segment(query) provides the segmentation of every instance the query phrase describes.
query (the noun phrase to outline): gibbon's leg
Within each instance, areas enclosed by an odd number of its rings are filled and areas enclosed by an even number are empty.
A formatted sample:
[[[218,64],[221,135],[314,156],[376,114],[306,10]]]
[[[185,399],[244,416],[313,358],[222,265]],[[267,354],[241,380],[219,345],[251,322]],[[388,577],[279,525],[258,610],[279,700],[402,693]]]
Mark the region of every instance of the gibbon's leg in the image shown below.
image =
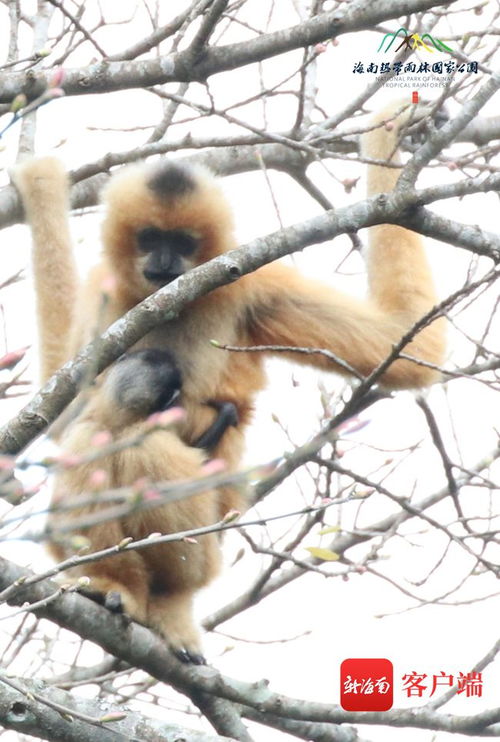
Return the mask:
[[[216,534],[198,535],[194,543],[181,537],[178,541],[153,545],[141,551],[149,578],[150,590],[146,623],[160,632],[180,657],[198,662],[201,654],[199,635],[193,620],[191,606],[194,593],[213,579],[220,569],[220,549]],[[120,474],[120,483],[133,482],[146,474],[154,482],[191,479],[201,473],[203,451],[185,446],[174,434],[167,431],[159,431],[149,434],[142,445],[116,454],[116,469]],[[217,522],[217,492],[209,491],[123,518],[124,533],[136,539],[146,537],[152,533],[173,534],[213,525]],[[139,423],[129,431],[134,435],[142,433],[143,425]]]
[[[62,471],[57,477],[53,503],[63,503],[68,493],[75,495],[91,491],[92,478],[97,468],[107,487],[115,488],[133,485],[146,477],[151,481],[151,497],[155,497],[154,483],[196,478],[202,473],[203,451],[186,446],[173,431],[154,429],[145,417],[153,412],[167,408],[175,401],[181,387],[181,377],[171,353],[156,349],[148,349],[125,354],[110,368],[101,386],[96,389],[86,407],[66,433],[66,452],[71,455],[84,455],[91,451],[93,437],[105,427],[113,433],[115,442],[134,441],[133,445],[88,463]],[[158,630],[184,660],[201,662],[200,638],[191,615],[191,603],[194,592],[209,582],[218,572],[220,560],[219,546],[215,534],[206,534],[193,543],[182,540],[155,545],[140,551],[127,551],[74,570],[76,576],[87,575],[91,578],[90,593],[105,593],[101,601],[115,612],[122,607],[134,618]],[[125,538],[143,539],[156,532],[167,534],[209,526],[217,522],[216,493],[208,491],[201,494],[128,515],[123,518],[71,529],[87,538],[93,551],[115,546]],[[66,515],[54,508],[48,521],[55,535],[80,518],[105,512],[105,503],[80,507]],[[67,556],[62,541],[56,545],[57,556]],[[175,614],[178,605],[182,615]],[[146,482],[140,486],[150,488]]]
[[[196,591],[209,583],[218,572],[220,564],[220,549],[215,533],[197,537],[195,544],[181,539],[170,543],[154,545],[140,551],[129,551],[74,569],[71,575],[76,578],[85,575],[91,578],[90,591],[105,593],[104,604],[117,611],[121,605],[130,616],[159,631],[181,658],[197,662],[201,661],[200,638],[191,614],[191,601]],[[146,423],[138,423],[124,428],[123,437],[143,439],[141,444],[99,460],[94,467],[87,465],[70,469],[59,475],[53,504],[63,501],[68,493],[88,493],[90,478],[97,467],[109,475],[111,487],[121,487],[133,484],[147,475],[154,482],[190,479],[200,474],[203,460],[203,451],[185,446],[174,433],[159,430],[151,433]],[[93,551],[115,546],[124,538],[143,539],[154,533],[169,534],[212,525],[217,522],[216,493],[208,492],[129,515],[117,521],[107,521],[90,527],[73,529],[88,540]],[[90,437],[84,420],[80,418],[72,427],[67,440],[68,452],[74,454],[90,450],[90,440],[99,428],[93,424]],[[71,520],[105,510],[105,504],[79,508],[69,516],[53,511],[49,516],[49,525],[56,537],[61,526],[71,525]],[[58,557],[70,555],[60,542],[56,547]],[[182,615],[176,616],[176,605],[182,609]]]
[[[202,652],[200,633],[193,619],[193,599],[194,593],[190,590],[162,595],[150,595],[148,606],[148,624],[164,636],[168,641],[171,649],[180,661],[198,665],[207,663]]]
[[[164,380],[168,393],[178,390],[177,368],[171,365],[169,354],[160,354],[163,360],[153,367],[157,373],[145,374],[150,364],[143,362],[142,354],[132,354],[128,362],[119,363],[112,367],[103,385],[97,388],[77,418],[66,430],[63,443],[65,455],[83,457],[92,453],[94,437],[114,424],[125,438],[128,438],[130,416],[134,414],[134,406],[140,400],[144,405],[153,398],[157,401],[164,398],[163,385],[155,385],[159,372],[164,369],[167,375]],[[98,470],[102,488],[112,488],[134,483],[121,480],[115,456],[111,454],[98,459],[95,463],[89,462],[63,469],[55,477],[54,488],[48,522],[53,540],[49,547],[54,557],[59,561],[72,555],[75,535],[83,536],[92,552],[116,547],[127,535],[120,520],[99,521],[99,514],[106,515],[107,504],[97,502],[69,510],[64,509],[64,504],[78,505],[78,495],[88,497],[95,489],[93,478]],[[77,582],[83,575],[90,578],[90,586],[81,588],[81,592],[115,612],[124,611],[139,622],[146,623],[150,576],[140,552],[128,551],[73,568],[68,575]],[[141,372],[137,395],[127,393],[131,375]],[[85,519],[92,520],[97,514],[97,522],[93,525],[85,526]],[[75,525],[80,519],[84,521],[81,526]],[[122,407],[116,404],[121,397]],[[143,396],[146,388],[149,396]],[[116,440],[121,439],[118,432]]]
[[[260,285],[249,329],[252,340],[258,344],[314,347],[331,351],[358,373],[366,377],[389,355],[393,346],[437,301],[433,282],[421,237],[415,233],[395,225],[379,225],[370,229],[369,248],[367,260],[369,289],[369,299],[363,302],[333,290],[323,284],[303,278],[298,272],[278,264],[265,267],[256,272],[255,279]],[[443,320],[436,320],[419,332],[404,349],[404,353],[435,365],[442,364],[446,344]],[[430,385],[440,376],[437,371],[408,360],[398,360],[391,365],[380,380],[388,388],[412,388]],[[366,133],[363,143],[363,155],[377,159],[388,159],[398,145],[398,127],[394,124],[390,132],[383,127]],[[392,190],[399,175],[399,169],[368,165],[368,195]],[[289,354],[293,360],[348,374],[348,370],[319,355]],[[380,122],[392,117],[401,106],[394,104],[376,117],[375,122]],[[398,162],[397,153],[390,162]]]
[[[146,623],[160,633],[180,659],[198,664],[203,662],[200,633],[193,617],[193,600],[196,592],[210,583],[219,572],[221,560],[219,540],[215,532],[190,539],[181,538],[177,541],[154,545],[144,550],[142,555],[150,577],[150,587]],[[156,530],[166,534],[178,533],[213,524],[217,521],[217,495],[213,492],[208,492],[143,512],[140,525],[135,518],[133,523],[125,523],[127,532],[139,537]],[[165,453],[164,443],[158,442]]]
[[[26,216],[32,230],[33,244],[32,262],[37,301],[37,311],[39,334],[40,374],[43,383],[68,360],[70,336],[74,320],[74,311],[78,282],[72,249],[68,218],[69,212],[68,179],[61,162],[55,158],[47,157],[39,159],[31,159],[16,166],[10,174],[21,195]]]
[[[82,566],[82,573],[91,579],[89,586],[81,588],[81,592],[95,601],[101,603],[112,612],[126,614],[135,620],[143,624],[147,624],[148,606],[148,585],[149,573],[140,552],[129,551]],[[89,535],[93,550],[96,550],[96,543],[99,549],[115,546],[126,537],[115,524],[105,523],[102,528],[94,527]]]
[[[73,538],[77,534],[84,538],[91,552],[116,547],[126,536],[119,521],[102,522],[89,527],[79,527],[71,531],[69,536],[65,534],[66,528],[73,520],[92,516],[101,511],[105,513],[106,505],[90,505],[66,512],[57,508],[59,504],[64,505],[70,495],[76,496],[80,493],[89,494],[91,478],[97,466],[84,465],[69,469],[57,476],[52,501],[52,508],[48,516],[48,526],[52,533],[53,542],[49,544],[49,549],[56,561],[60,561],[73,555]],[[115,612],[124,610],[131,617],[142,623],[146,623],[148,592],[148,573],[140,553],[131,551],[73,568],[68,572],[69,579],[76,584],[84,576],[90,578],[90,584],[81,588],[83,594],[101,603]],[[70,433],[67,443],[69,449],[90,451],[91,445],[82,423],[78,423]],[[112,470],[112,462],[109,458],[99,461],[99,469],[108,473]],[[78,444],[87,439],[86,449],[80,449]]]

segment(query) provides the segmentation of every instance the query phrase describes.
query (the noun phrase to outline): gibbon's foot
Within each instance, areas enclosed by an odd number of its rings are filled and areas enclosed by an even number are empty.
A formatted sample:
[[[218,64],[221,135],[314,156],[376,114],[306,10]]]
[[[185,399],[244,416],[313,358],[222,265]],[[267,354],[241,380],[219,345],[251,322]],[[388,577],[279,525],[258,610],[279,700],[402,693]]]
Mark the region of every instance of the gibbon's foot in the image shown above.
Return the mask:
[[[104,606],[110,611],[114,613],[126,614],[123,603],[121,594],[117,591],[111,591],[106,593],[104,597]]]
[[[78,591],[86,597],[105,608],[111,613],[119,617],[125,629],[133,621],[132,617],[127,613],[122,599],[122,595],[117,591],[113,591],[103,592],[86,588],[82,588]]]
[[[204,656],[198,653],[192,652],[184,648],[179,648],[171,647],[171,650],[175,657],[181,662],[185,664],[193,664],[198,666],[208,664]]]
[[[87,587],[79,586],[77,592],[96,603],[105,607],[106,593]]]
[[[187,589],[180,592],[157,594],[151,594],[148,606],[147,624],[161,635],[172,652],[181,662],[199,665],[207,664],[202,652],[202,644],[200,635],[193,617],[193,589]]]
[[[83,587],[77,591],[94,602],[106,608],[111,612],[116,614],[120,614],[130,622],[130,617],[126,614],[121,594],[117,591],[102,592],[94,589]]]

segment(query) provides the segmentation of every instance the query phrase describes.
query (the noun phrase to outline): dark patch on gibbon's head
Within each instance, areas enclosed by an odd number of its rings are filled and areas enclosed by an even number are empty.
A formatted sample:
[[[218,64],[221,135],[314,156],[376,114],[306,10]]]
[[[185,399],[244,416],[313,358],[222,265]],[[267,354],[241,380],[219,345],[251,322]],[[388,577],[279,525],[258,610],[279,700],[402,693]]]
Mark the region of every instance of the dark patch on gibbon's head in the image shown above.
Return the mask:
[[[167,350],[151,349],[130,352],[121,356],[110,370],[106,383],[115,402],[121,408],[145,417],[155,412],[165,410],[177,403],[182,385],[182,380],[180,371],[176,364],[174,356]]]
[[[160,198],[169,198],[186,195],[196,189],[196,180],[189,170],[187,166],[180,163],[166,161],[155,166],[154,170],[147,182],[147,186]]]

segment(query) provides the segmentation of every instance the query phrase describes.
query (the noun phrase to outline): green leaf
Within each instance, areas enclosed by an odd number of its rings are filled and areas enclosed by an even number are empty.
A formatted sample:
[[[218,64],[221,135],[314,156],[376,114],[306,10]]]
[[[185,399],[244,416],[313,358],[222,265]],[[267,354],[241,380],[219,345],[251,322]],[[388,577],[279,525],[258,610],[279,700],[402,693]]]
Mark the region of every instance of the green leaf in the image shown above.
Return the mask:
[[[314,547],[306,547],[306,550],[314,557],[323,561],[336,561],[340,559],[339,555],[331,550],[326,548]]]
[[[99,718],[100,723],[116,722],[127,718],[127,713],[117,712],[111,712]]]
[[[321,535],[321,536],[339,532],[341,530],[339,526],[327,526],[319,531],[319,535]]]

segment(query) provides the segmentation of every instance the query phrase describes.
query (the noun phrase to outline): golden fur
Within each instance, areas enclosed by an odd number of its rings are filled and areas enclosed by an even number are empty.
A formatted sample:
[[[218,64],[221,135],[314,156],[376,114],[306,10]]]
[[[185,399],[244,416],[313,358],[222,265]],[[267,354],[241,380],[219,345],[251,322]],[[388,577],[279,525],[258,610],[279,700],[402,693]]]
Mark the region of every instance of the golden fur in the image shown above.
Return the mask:
[[[180,542],[158,545],[136,552],[127,552],[89,564],[72,572],[76,578],[84,574],[91,578],[91,588],[105,594],[119,593],[126,613],[167,637],[172,647],[190,661],[198,661],[201,651],[199,632],[192,619],[193,593],[216,577],[220,564],[220,551],[216,534],[198,537],[196,543]],[[165,430],[151,432],[145,420],[123,417],[110,402],[102,385],[69,429],[64,439],[64,450],[72,455],[92,451],[94,437],[105,428],[111,432],[115,442],[145,436],[142,444],[130,447],[99,460],[62,471],[56,478],[53,495],[53,506],[65,501],[69,493],[88,493],[91,489],[92,476],[97,468],[106,473],[106,488],[116,488],[144,480],[145,476],[153,482],[162,482],[169,478],[190,479],[201,471],[204,456],[202,451],[187,447],[175,433]],[[93,550],[110,547],[119,543],[126,537],[142,540],[154,532],[174,533],[213,524],[218,520],[216,492],[210,491],[159,508],[147,509],[119,520],[107,521],[80,531],[89,540]],[[49,521],[56,535],[60,524],[66,525],[69,518],[79,518],[91,515],[105,506],[94,505],[67,512],[54,510]],[[51,545],[54,556],[59,560],[69,555],[68,546],[58,541]]]
[[[302,276],[294,269],[273,263],[192,303],[177,319],[152,331],[135,347],[168,348],[175,356],[183,376],[182,402],[188,416],[177,432],[158,432],[140,446],[114,455],[96,465],[109,473],[111,486],[124,486],[147,474],[151,479],[166,480],[199,475],[203,454],[189,446],[211,423],[215,412],[205,404],[210,400],[232,401],[238,409],[240,426],[228,429],[214,453],[234,469],[241,458],[244,428],[250,419],[255,394],[265,383],[262,354],[225,353],[209,345],[211,337],[228,344],[306,346],[328,349],[366,376],[387,356],[404,333],[437,302],[421,237],[398,226],[382,225],[372,228],[367,262],[370,296],[363,302]],[[197,265],[235,246],[230,209],[214,178],[203,170],[176,165],[195,186],[158,194],[150,186],[158,165],[130,166],[112,177],[104,195],[103,259],[82,289],[71,331],[66,323],[74,308],[72,282],[56,278],[62,285],[57,298],[58,312],[49,311],[48,303],[54,305],[55,270],[47,273],[43,263],[50,251],[52,264],[60,266],[70,262],[68,243],[55,237],[66,217],[59,216],[46,224],[57,200],[34,186],[44,180],[48,187],[63,177],[55,160],[48,158],[22,165],[15,175],[34,234],[35,271],[42,336],[43,379],[90,339],[95,330],[103,281],[112,276],[114,286],[99,330],[104,328],[154,290],[139,270],[136,235],[142,228],[183,229],[200,236],[200,247],[192,262]],[[213,579],[220,559],[217,539],[207,536],[197,545],[178,543],[120,555],[80,569],[79,573],[90,574],[96,590],[121,592],[128,613],[162,632],[174,648],[184,648],[192,656],[200,652],[199,639],[190,614],[193,592]],[[214,522],[230,508],[245,508],[240,496],[231,490],[212,492],[84,531],[94,550],[113,545],[126,536],[141,537],[153,531],[171,532]],[[119,437],[140,429],[144,422],[139,420],[125,428],[116,425],[116,410],[107,408],[102,386],[63,438],[63,448],[73,454],[88,451],[93,434],[107,426]],[[381,382],[390,388],[413,388],[429,385],[439,376],[434,370],[408,360],[396,360],[385,373]],[[420,332],[404,352],[433,364],[441,364],[445,348],[443,324],[438,320]],[[388,158],[396,148],[398,126],[386,131],[382,125],[363,137],[363,155],[378,159]],[[81,466],[59,475],[55,487],[55,498],[88,490],[88,479],[93,467]],[[392,190],[399,174],[399,169],[369,166],[369,195]],[[290,355],[295,361],[345,373],[320,355]],[[66,349],[60,357],[47,352],[50,334]],[[379,114],[378,123],[392,117],[394,107]],[[57,546],[54,553],[60,558],[65,552]]]

